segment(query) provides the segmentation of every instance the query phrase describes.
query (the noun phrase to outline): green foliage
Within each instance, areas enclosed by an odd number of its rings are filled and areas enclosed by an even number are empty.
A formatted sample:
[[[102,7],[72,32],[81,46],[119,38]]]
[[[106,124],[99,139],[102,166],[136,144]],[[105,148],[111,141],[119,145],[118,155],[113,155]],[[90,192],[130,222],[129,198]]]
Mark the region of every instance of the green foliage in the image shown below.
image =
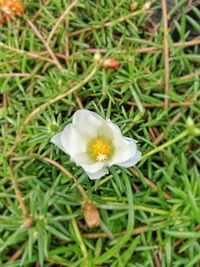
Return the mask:
[[[110,167],[110,174],[99,180],[91,181],[80,167],[69,161],[69,157],[49,142],[51,137],[71,122],[71,116],[79,107],[75,95],[71,94],[47,107],[33,117],[25,127],[13,153],[7,158],[7,152],[16,142],[15,138],[23,126],[26,117],[39,106],[70,90],[73,86],[80,83],[94,68],[94,52],[98,49],[103,49],[102,58],[114,58],[120,62],[119,68],[115,70],[99,67],[95,75],[86,83],[77,92],[85,108],[95,111],[103,117],[116,123],[126,136],[138,140],[139,149],[145,154],[157,147],[152,137],[152,130],[155,136],[164,133],[159,145],[172,141],[186,129],[187,119],[190,116],[196,125],[200,118],[199,87],[199,45],[188,47],[174,45],[173,29],[169,28],[170,70],[169,96],[164,95],[164,82],[163,29],[161,21],[157,31],[151,32],[151,13],[143,8],[145,1],[138,0],[138,15],[130,16],[130,1],[121,0],[79,1],[56,30],[49,44],[63,68],[63,72],[59,71],[44,46],[27,23],[27,19],[31,20],[46,41],[51,30],[70,2],[58,0],[48,1],[25,1],[26,15],[0,27],[0,125],[1,129],[0,142],[0,267],[38,266],[91,266],[134,267],[155,266],[155,255],[164,267],[198,266],[200,258],[200,234],[195,227],[200,223],[200,181],[199,177],[200,157],[200,141],[197,135],[188,135],[137,164],[135,168],[137,175],[115,166]],[[101,219],[100,228],[88,229],[84,221],[82,208],[83,200],[78,188],[80,184],[98,208]],[[187,42],[190,35],[187,24],[199,33],[200,27],[193,17],[183,13],[175,23],[179,42]],[[17,199],[11,177],[9,163],[13,169],[13,174],[24,197],[25,204],[33,220],[33,224],[24,228],[24,215]],[[76,182],[56,167],[44,160],[45,156],[61,164],[77,178]],[[188,1],[180,1],[169,10],[170,16],[178,11]],[[99,233],[104,231],[108,237],[88,238],[87,233]],[[165,97],[177,105],[170,105],[166,110],[162,106]],[[160,1],[153,1],[150,11],[160,10]],[[136,238],[131,231],[147,225],[146,231],[141,231]],[[144,47],[154,47],[155,51],[143,53],[138,50]],[[157,191],[147,184],[146,177],[157,186]],[[200,13],[197,7],[191,7],[197,19]],[[20,252],[16,260],[12,261],[12,256],[16,251]],[[178,246],[174,246],[179,239],[183,240]],[[165,199],[166,191],[172,198]],[[182,102],[191,102],[183,106]],[[175,116],[180,118],[174,121]]]

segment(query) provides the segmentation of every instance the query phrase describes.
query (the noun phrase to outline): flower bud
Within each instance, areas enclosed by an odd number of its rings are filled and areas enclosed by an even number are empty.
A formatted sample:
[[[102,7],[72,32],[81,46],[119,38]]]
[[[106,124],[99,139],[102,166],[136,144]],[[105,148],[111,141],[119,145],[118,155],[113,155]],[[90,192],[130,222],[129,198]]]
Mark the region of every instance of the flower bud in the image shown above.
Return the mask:
[[[119,67],[119,63],[116,59],[110,58],[106,59],[105,59],[102,64],[102,66],[106,69],[113,69],[117,70]]]
[[[194,123],[194,122],[191,117],[188,117],[187,121],[186,122],[187,129],[189,133],[195,136],[199,136],[200,134],[200,129],[198,128],[197,127]]]
[[[23,223],[23,227],[27,229],[31,227],[33,224],[33,218],[30,216],[26,218]]]
[[[150,8],[152,3],[150,2],[152,1],[149,1],[144,4],[144,9],[147,10]]]
[[[98,227],[100,224],[100,219],[99,212],[95,204],[90,202],[86,202],[83,207],[83,212],[85,221],[88,227],[91,228]]]
[[[94,55],[94,60],[98,62],[99,62],[101,58],[101,54],[98,52],[97,51]]]
[[[138,5],[138,3],[133,0],[130,5],[130,11],[133,11],[137,9]]]

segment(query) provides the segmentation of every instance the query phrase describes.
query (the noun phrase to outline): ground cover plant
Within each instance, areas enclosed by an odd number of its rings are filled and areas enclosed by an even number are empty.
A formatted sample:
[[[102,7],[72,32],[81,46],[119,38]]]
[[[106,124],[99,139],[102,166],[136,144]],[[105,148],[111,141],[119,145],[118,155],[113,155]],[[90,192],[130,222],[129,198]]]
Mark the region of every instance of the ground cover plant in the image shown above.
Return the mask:
[[[199,52],[200,36],[200,13],[197,1],[135,1],[119,0],[75,1],[48,0],[34,1],[28,0],[23,2],[24,10],[8,14],[1,6],[0,35],[0,125],[1,129],[0,142],[0,266],[109,266],[113,267],[176,266],[200,266],[200,179],[199,175],[200,155],[199,125],[200,117],[199,89],[200,61]],[[110,119],[120,127],[123,135],[138,140],[138,148],[142,153],[143,157],[137,165],[127,169],[115,166],[110,167],[109,174],[97,180],[90,180],[82,168],[72,163],[67,155],[50,142],[51,138],[69,124],[74,113],[82,108],[93,111],[106,119]]]

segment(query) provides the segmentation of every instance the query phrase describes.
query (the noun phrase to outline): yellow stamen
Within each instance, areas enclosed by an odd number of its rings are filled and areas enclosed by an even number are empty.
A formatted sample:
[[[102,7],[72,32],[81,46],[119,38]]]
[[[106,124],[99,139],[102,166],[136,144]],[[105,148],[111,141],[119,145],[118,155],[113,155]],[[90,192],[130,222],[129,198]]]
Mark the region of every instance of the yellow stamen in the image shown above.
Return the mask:
[[[110,156],[112,152],[112,146],[105,140],[101,138],[96,138],[98,139],[93,140],[91,144],[90,145],[90,152],[93,158],[94,158],[98,161],[103,161],[107,160]]]

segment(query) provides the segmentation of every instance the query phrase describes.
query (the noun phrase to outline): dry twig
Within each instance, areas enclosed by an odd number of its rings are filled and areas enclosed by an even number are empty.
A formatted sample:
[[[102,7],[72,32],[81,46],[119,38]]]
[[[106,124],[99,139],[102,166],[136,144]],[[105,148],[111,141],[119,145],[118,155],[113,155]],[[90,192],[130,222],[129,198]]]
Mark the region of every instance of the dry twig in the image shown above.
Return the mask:
[[[155,184],[150,180],[148,178],[144,177],[144,180],[146,184],[150,186],[153,190],[154,191],[158,192],[158,188],[156,184]],[[139,177],[138,173],[132,168],[129,168],[129,171],[134,175],[137,177]],[[166,200],[172,199],[171,198],[171,196],[165,192],[163,192],[163,195]]]
[[[29,215],[29,213],[24,201],[24,199],[22,193],[19,188],[16,177],[15,176],[12,169],[12,165],[10,162],[10,179],[12,183],[15,193],[17,201],[19,202],[20,208],[24,217],[28,217]]]
[[[52,29],[47,40],[47,44],[49,44],[52,38],[60,24],[69,13],[72,8],[76,5],[78,1],[76,0],[72,2],[63,13],[56,22],[56,23]]]
[[[0,48],[2,48],[6,49],[10,51],[16,52],[23,55],[23,56],[26,55],[32,58],[34,58],[48,62],[53,63],[51,64],[55,64],[54,60],[50,59],[40,55],[39,53],[34,52],[30,52],[23,50],[17,48],[11,47],[0,42]]]
[[[97,233],[86,233],[83,235],[89,239],[107,238],[109,237],[108,233],[104,232],[101,232]],[[146,225],[144,226],[143,226],[133,229],[132,234],[133,235],[137,235],[148,231],[150,226]],[[165,223],[164,221],[160,221],[160,222],[155,223],[150,227],[156,227],[161,225]],[[115,237],[124,235],[126,232],[127,231],[123,231],[118,233],[113,234]]]
[[[35,116],[41,112],[47,107],[52,104],[59,101],[60,100],[73,93],[76,91],[88,82],[95,74],[98,68],[98,66],[95,66],[89,74],[81,81],[76,85],[66,92],[54,98],[39,106],[34,110],[30,113],[24,121],[22,126],[19,131],[15,139],[14,145],[10,148],[6,155],[6,156],[10,156],[14,151],[16,148],[18,143],[21,139],[25,128],[28,124]]]
[[[167,11],[167,7],[166,0],[162,0],[162,13],[163,17],[164,33],[164,53],[165,71],[165,94],[164,107],[167,108],[168,106],[169,101],[168,97],[169,93],[169,80],[170,76],[169,61],[169,56],[168,39],[168,28]]]
[[[76,181],[76,177],[68,170],[60,164],[57,162],[47,157],[37,157],[40,159],[49,163],[53,165],[63,172],[64,173],[69,177],[74,180],[75,183]],[[88,201],[89,199],[89,198],[83,187],[79,184],[78,186],[77,184],[77,187],[82,196],[85,201]],[[36,154],[35,156],[37,156]]]
[[[27,19],[27,22],[28,24],[32,29],[35,34],[40,40],[43,44],[47,50],[49,54],[53,60],[54,64],[55,64],[59,71],[63,72],[64,70],[60,64],[58,60],[52,50],[49,45],[44,39],[41,34],[35,26],[31,21]]]
[[[121,17],[113,21],[110,21],[106,23],[100,25],[96,25],[92,27],[85,28],[80,30],[78,30],[74,32],[69,34],[69,36],[74,36],[82,34],[80,33],[90,32],[94,30],[95,30],[108,27],[112,26],[120,22],[126,21],[128,19],[134,16],[136,16],[141,14],[145,11],[142,9],[138,11],[137,11]]]

